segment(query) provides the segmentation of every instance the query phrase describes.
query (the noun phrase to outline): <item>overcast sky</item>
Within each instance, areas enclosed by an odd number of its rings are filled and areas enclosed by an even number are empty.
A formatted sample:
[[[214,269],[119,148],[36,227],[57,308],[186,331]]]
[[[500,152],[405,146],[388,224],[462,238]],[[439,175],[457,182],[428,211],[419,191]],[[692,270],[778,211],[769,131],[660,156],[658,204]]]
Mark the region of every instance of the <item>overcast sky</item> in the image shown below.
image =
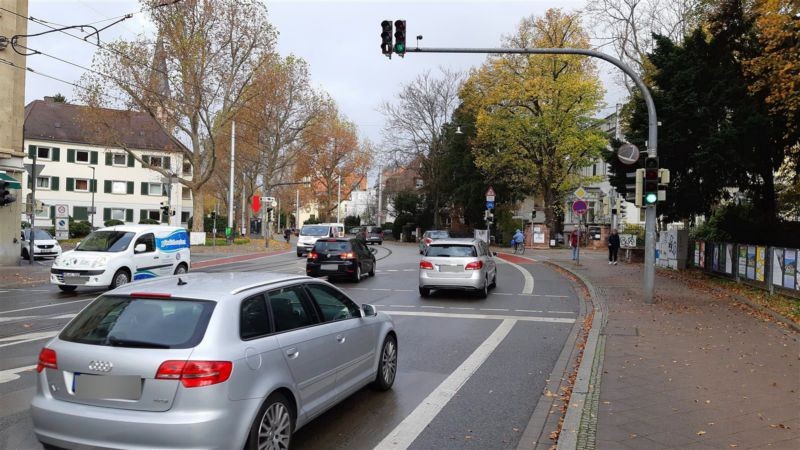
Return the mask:
[[[314,85],[328,92],[338,103],[343,113],[357,125],[362,135],[380,144],[383,118],[375,109],[384,100],[391,100],[403,83],[411,80],[420,73],[440,66],[464,70],[480,65],[486,58],[481,55],[409,54],[404,58],[387,59],[380,52],[380,22],[384,19],[406,19],[409,48],[413,46],[415,36],[424,35],[420,47],[499,47],[501,35],[513,33],[521,18],[533,14],[540,15],[549,7],[557,6],[569,10],[581,8],[585,0],[471,1],[343,1],[321,0],[311,1],[283,0],[266,2],[270,19],[279,32],[278,48],[283,55],[291,53],[308,60]],[[140,10],[140,3],[129,0],[59,0],[51,1],[29,0],[29,15],[60,25],[90,23]],[[28,46],[90,68],[95,47],[59,33],[30,39]],[[73,87],[30,73],[26,82],[26,102],[60,92],[72,100],[76,97]],[[28,67],[75,83],[84,70],[41,55],[28,57]],[[143,13],[101,33],[101,38],[106,41],[152,31]],[[616,70],[603,62],[598,62],[607,93],[605,113],[613,112],[615,104],[622,99],[623,90],[614,83]],[[42,26],[29,22],[29,34],[44,30]]]

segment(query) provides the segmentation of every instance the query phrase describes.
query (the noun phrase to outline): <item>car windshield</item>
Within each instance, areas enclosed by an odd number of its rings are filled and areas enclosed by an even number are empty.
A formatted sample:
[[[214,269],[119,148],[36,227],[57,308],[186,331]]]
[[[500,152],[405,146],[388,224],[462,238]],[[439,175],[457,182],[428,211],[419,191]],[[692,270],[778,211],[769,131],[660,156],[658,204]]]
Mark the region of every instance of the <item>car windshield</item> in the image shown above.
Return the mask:
[[[428,248],[425,256],[436,257],[476,257],[477,253],[475,247],[471,245],[433,245]]]
[[[50,235],[46,231],[37,229],[34,233],[34,239],[37,240],[51,240],[53,239],[51,235]],[[25,239],[28,240],[30,239],[30,230],[26,228],[25,233]]]
[[[349,241],[330,241],[326,240],[324,241],[317,241],[314,246],[314,251],[321,253],[346,252],[352,250]]]
[[[429,235],[430,238],[435,239],[445,239],[450,237],[448,232],[446,231],[431,231]]]
[[[329,233],[329,227],[325,226],[303,226],[300,234],[306,236],[327,236]]]
[[[101,296],[76,316],[62,332],[59,338],[66,341],[95,345],[141,348],[190,348],[196,346],[203,337],[215,303],[210,301],[174,299],[146,299],[116,296]]]
[[[370,233],[380,233],[383,231],[379,228],[375,227],[371,227],[369,230]]]
[[[77,246],[76,251],[116,252],[124,251],[128,247],[134,236],[134,232],[112,231],[97,231],[92,233],[88,236]]]

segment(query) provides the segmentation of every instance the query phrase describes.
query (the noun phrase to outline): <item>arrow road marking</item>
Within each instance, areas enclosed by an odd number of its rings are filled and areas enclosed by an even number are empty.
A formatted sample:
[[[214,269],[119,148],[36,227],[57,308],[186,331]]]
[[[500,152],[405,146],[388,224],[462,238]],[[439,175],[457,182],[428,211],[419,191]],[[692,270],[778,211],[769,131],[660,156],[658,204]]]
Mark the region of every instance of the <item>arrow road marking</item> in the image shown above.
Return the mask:
[[[22,367],[0,371],[0,384],[6,383],[20,378],[19,372],[23,372],[33,370],[38,366],[35,365],[31,365]]]

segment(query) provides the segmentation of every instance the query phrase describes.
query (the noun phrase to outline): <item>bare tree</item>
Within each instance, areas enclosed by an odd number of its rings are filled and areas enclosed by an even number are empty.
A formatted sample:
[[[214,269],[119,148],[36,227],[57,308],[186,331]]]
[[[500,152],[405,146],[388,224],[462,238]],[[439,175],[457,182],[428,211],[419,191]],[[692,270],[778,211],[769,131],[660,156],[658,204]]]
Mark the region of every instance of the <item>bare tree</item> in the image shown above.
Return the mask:
[[[440,227],[439,209],[442,205],[441,191],[438,184],[441,179],[441,156],[445,149],[445,143],[443,138],[444,126],[450,119],[460,101],[458,95],[465,78],[463,73],[440,67],[438,75],[428,71],[421,74],[413,81],[401,87],[395,102],[385,101],[380,108],[386,119],[384,131],[384,146],[393,160],[402,165],[411,165],[418,168],[419,173],[434,210],[434,226]]]

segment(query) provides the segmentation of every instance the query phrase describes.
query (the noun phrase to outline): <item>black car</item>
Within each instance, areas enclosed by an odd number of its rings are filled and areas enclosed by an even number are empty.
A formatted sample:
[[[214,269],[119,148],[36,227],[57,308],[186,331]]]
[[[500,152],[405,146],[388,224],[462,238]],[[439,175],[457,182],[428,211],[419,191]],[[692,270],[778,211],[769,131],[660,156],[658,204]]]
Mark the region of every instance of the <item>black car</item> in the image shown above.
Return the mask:
[[[368,249],[363,241],[359,239],[337,238],[318,239],[307,258],[306,271],[308,275],[316,277],[321,276],[348,278],[358,282],[364,274],[375,276],[376,259],[372,251]]]

